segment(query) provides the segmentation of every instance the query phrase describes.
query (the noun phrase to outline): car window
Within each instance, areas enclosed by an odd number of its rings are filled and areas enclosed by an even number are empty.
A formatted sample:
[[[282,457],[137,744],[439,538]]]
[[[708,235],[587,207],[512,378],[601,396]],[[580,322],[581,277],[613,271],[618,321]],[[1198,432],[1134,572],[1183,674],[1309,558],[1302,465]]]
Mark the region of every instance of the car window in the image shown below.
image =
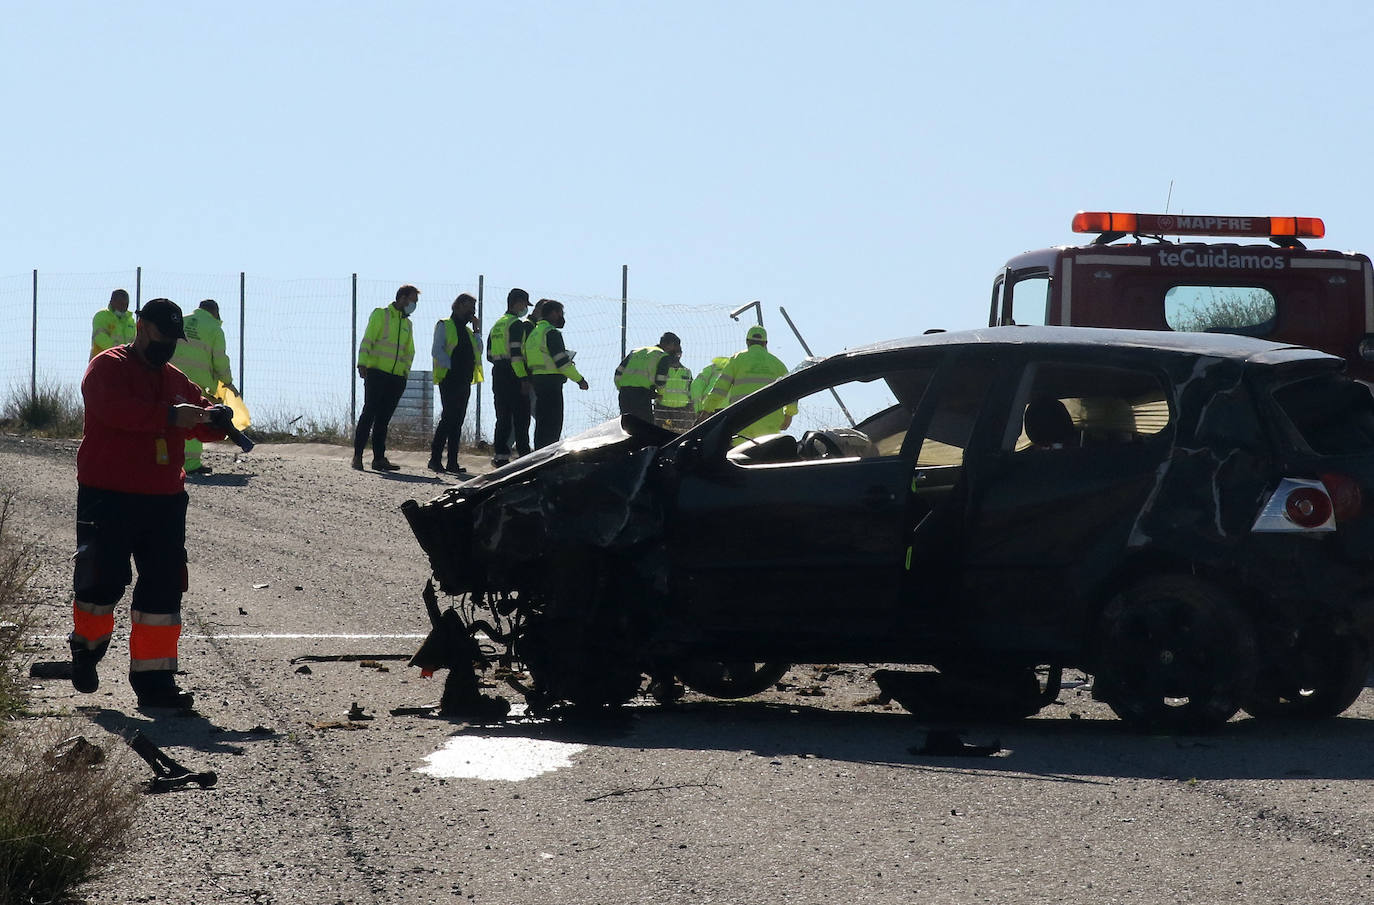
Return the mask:
[[[921,443],[916,463],[917,467],[961,466],[985,397],[996,372],[986,362],[961,361],[953,364],[950,377],[941,388]]]
[[[1374,451],[1374,397],[1367,386],[1339,375],[1322,375],[1293,382],[1274,390],[1273,396],[1303,440],[1312,451],[1322,455],[1339,455]]]
[[[765,419],[767,430],[759,430],[760,421],[753,421],[734,432],[734,445],[728,456],[733,463],[747,467],[796,461],[825,462],[899,456],[914,414],[935,369],[931,367],[887,370],[861,376],[817,389],[782,407]]]
[[[1062,363],[1036,363],[1026,370],[1005,436],[1004,448],[1020,451],[1077,448],[1110,448],[1139,444],[1169,428],[1172,420],[1165,382],[1154,372],[1113,367]]]

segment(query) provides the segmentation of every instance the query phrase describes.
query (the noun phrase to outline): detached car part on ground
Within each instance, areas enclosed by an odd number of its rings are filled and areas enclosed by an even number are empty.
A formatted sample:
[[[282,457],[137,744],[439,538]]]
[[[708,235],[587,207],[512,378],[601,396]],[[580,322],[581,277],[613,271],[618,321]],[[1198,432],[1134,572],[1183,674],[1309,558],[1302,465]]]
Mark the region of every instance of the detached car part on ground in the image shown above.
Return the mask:
[[[436,629],[417,665],[455,665],[453,678],[477,686],[463,665],[526,667],[530,708],[617,705],[636,695],[645,675],[665,682],[675,675],[709,695],[756,694],[789,663],[895,663],[936,667],[895,697],[921,715],[960,718],[1028,716],[1056,698],[1062,668],[1078,668],[1094,675],[1094,694],[1135,726],[1173,731],[1206,730],[1243,709],[1257,717],[1327,717],[1348,708],[1365,684],[1374,616],[1374,515],[1364,501],[1374,484],[1374,397],[1328,354],[1238,336],[1006,326],[890,342],[833,356],[789,375],[678,436],[626,417],[403,509],[443,591],[457,598],[448,614],[430,606]],[[801,410],[789,433],[744,440],[742,429],[794,400]],[[843,410],[866,413],[848,425]]]

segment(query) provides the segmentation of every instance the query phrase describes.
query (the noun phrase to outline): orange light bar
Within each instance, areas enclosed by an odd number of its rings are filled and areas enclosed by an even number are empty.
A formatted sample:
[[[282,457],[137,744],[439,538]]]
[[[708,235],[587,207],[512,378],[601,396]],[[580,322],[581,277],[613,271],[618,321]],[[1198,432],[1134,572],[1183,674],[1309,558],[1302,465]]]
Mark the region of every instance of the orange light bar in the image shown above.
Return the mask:
[[[1110,232],[1133,233],[1137,232],[1137,215],[1128,213],[1094,212],[1079,211],[1074,217],[1072,223],[1072,230],[1079,233]]]
[[[1156,235],[1271,236],[1287,236],[1303,238],[1323,238],[1325,234],[1324,222],[1319,218],[1299,217],[1261,217],[1146,214],[1111,212],[1080,212],[1073,217],[1072,230],[1079,233],[1114,233]]]

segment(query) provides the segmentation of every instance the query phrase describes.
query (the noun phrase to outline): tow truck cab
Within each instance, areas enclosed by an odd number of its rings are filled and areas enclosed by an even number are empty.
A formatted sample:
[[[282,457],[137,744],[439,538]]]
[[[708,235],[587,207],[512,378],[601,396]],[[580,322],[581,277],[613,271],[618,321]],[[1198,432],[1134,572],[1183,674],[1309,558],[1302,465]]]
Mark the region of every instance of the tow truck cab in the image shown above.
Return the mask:
[[[1324,238],[1325,226],[1319,218],[1202,216],[1082,212],[1073,217],[1073,232],[1099,234],[1088,245],[1055,247],[1027,252],[1009,260],[994,281],[988,326],[1032,324],[1233,333],[1316,348],[1346,358],[1351,376],[1374,382],[1374,275],[1368,255],[1306,248],[1301,239]],[[1240,244],[1234,241],[1170,241],[1163,236],[1267,237],[1271,244]]]

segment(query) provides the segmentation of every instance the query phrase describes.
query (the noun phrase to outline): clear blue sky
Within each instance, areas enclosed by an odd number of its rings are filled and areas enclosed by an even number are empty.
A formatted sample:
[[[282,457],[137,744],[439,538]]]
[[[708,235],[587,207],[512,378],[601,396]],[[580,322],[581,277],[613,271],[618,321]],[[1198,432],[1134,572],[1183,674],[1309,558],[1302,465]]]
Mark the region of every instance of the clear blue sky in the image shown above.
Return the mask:
[[[0,230],[0,272],[104,272],[137,266],[186,273],[238,273],[280,278],[360,275],[417,282],[486,279],[576,294],[619,296],[620,265],[630,265],[630,296],[675,304],[735,304],[762,298],[773,324],[782,303],[820,352],[937,327],[973,326],[985,321],[991,277],[1001,261],[1026,249],[1076,241],[1067,226],[1077,209],[1162,210],[1173,181],[1173,212],[1324,217],[1330,247],[1374,251],[1370,129],[1374,8],[1364,2],[1242,3],[387,2],[79,3],[6,3],[0,53],[7,125],[0,152],[5,188]]]

